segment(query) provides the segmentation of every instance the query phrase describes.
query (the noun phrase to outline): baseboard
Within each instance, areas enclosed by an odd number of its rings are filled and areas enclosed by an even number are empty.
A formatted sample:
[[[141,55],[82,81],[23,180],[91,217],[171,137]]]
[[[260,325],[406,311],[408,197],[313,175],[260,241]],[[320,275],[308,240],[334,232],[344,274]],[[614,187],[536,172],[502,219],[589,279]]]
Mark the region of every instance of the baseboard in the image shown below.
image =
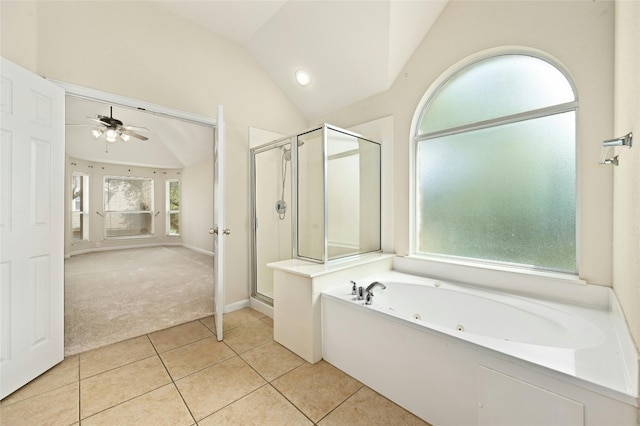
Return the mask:
[[[224,306],[224,312],[227,313],[242,309],[248,307],[250,307],[250,303],[249,299],[244,299]]]
[[[273,307],[257,299],[251,297],[250,302],[250,307],[258,311],[271,318],[273,318]]]
[[[210,251],[199,248],[191,245],[185,244],[183,242],[182,246],[189,249],[200,253],[203,254],[211,256],[214,256],[214,253]]]
[[[69,258],[73,256],[90,253],[97,252],[109,251],[122,250],[142,248],[159,247],[177,247],[185,245],[181,243],[151,243],[149,244],[145,244],[125,246],[106,246],[91,248],[80,250],[75,251],[65,254],[65,258]]]
[[[98,247],[79,250],[67,253],[63,256],[67,259],[73,256],[90,253],[97,252],[120,250],[133,249],[139,248],[160,247],[184,247],[202,254],[213,256],[214,253],[197,247],[182,243],[154,243],[152,244],[136,245],[128,246]]]

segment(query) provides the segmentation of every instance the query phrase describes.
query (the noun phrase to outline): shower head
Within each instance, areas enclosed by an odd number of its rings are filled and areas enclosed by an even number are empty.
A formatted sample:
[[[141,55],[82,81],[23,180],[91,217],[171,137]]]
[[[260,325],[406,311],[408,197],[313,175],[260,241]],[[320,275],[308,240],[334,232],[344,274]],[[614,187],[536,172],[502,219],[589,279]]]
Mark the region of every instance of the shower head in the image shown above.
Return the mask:
[[[282,154],[284,160],[287,161],[291,161],[291,147],[289,146],[282,146],[283,153]],[[301,140],[299,140],[298,143],[298,147],[299,147],[303,146],[305,142]]]
[[[286,147],[284,147],[283,150],[283,159],[286,161],[291,161],[291,149]]]

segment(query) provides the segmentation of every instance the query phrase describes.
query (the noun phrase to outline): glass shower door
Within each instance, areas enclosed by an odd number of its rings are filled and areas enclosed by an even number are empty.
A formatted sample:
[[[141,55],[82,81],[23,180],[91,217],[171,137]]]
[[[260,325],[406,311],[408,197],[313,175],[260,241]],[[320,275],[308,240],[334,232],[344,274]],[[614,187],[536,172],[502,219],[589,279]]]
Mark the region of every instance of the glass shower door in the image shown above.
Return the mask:
[[[254,260],[252,264],[252,296],[265,303],[272,305],[273,301],[273,271],[265,265],[269,263],[292,258],[291,218],[292,214],[291,190],[292,162],[291,144],[289,139],[265,146],[254,149],[252,153],[253,216],[254,220],[253,250]]]

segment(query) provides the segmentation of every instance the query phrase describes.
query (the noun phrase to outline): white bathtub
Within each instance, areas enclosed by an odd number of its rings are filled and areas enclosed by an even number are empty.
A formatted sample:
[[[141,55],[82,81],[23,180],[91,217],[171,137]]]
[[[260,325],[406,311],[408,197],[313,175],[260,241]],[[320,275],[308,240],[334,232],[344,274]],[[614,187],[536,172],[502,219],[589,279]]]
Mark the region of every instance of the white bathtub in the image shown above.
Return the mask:
[[[599,309],[539,300],[449,283],[396,272],[390,272],[357,281],[363,288],[375,280],[384,283],[387,289],[374,288],[373,304],[368,306],[353,298],[350,284],[322,294],[323,358],[427,421],[436,424],[636,424],[638,416],[637,354],[629,349],[630,341],[624,320],[611,309]]]

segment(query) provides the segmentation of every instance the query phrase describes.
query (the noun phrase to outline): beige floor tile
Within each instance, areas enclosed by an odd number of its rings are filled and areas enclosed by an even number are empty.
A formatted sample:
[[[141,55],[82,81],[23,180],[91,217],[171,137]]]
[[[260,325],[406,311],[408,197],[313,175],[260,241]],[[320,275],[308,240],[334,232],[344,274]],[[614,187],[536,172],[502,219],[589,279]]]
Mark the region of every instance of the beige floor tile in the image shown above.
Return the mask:
[[[81,403],[81,418],[84,418],[158,388],[171,382],[170,378],[165,369],[159,357],[155,356],[120,367],[88,378],[81,381],[80,399]]]
[[[305,363],[304,360],[276,342],[272,340],[269,342],[243,353],[241,356],[244,360],[269,382],[282,375]]]
[[[251,308],[245,308],[224,314],[223,319],[223,330],[226,331],[236,328],[254,321],[259,320],[265,316],[265,315]]]
[[[80,374],[82,379],[137,361],[156,355],[155,350],[148,337],[145,335],[106,346],[80,354]]]
[[[212,316],[206,316],[208,317],[201,318],[200,321],[201,322],[215,335],[216,335],[216,331],[215,318]]]
[[[273,327],[273,318],[271,318],[267,316],[261,318],[261,322],[262,321],[268,325],[272,327]]]
[[[0,402],[0,406],[17,402],[43,393],[78,381],[78,364],[79,366],[78,355],[65,358],[62,362],[35,379],[5,398]]]
[[[273,340],[273,328],[263,322],[258,320],[259,321],[253,321],[224,333],[224,340],[232,349],[238,353],[242,353]]]
[[[234,356],[236,354],[223,342],[218,342],[215,336],[192,343],[161,354],[162,359],[170,374],[174,380],[177,380],[202,369]]]
[[[158,389],[140,396],[97,414],[82,421],[83,426],[102,425],[125,425],[130,426],[139,425],[170,426],[191,425],[195,422],[173,384],[169,384]]]
[[[199,340],[210,337],[214,334],[206,326],[199,321],[193,321],[184,324],[150,334],[149,336],[157,351],[161,353],[184,345]]]
[[[176,384],[188,407],[198,421],[267,383],[240,358],[236,356],[207,368],[177,381]]]
[[[357,381],[324,361],[313,364],[305,364],[273,381],[272,385],[314,422],[318,421],[356,392],[362,385]]]
[[[23,425],[68,425],[78,421],[79,402],[78,393],[78,382],[67,385],[18,402],[0,407],[0,422],[2,426]]]
[[[428,426],[428,424],[411,413],[367,387],[363,387],[344,403],[337,408],[321,421],[318,425],[327,426],[331,426],[354,425],[359,424],[371,426],[377,425],[384,426],[389,425]]]
[[[230,425],[256,426],[269,425],[312,425],[313,423],[308,419],[270,385],[265,385],[256,391],[229,405],[219,411],[199,422],[199,426]]]

